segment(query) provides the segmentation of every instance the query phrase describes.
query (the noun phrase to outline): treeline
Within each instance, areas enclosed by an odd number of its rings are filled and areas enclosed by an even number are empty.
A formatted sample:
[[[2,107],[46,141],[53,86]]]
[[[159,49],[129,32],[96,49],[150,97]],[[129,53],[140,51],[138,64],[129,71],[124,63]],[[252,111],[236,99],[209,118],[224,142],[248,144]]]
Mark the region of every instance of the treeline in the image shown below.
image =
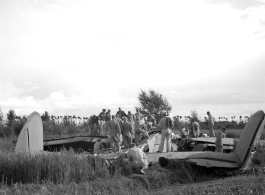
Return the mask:
[[[81,133],[91,134],[91,128],[92,130],[90,117],[81,117],[73,115],[73,116],[66,115],[64,116],[56,116],[50,115],[46,110],[41,116],[43,123],[44,138],[52,138],[56,135],[61,136],[72,134]],[[0,116],[0,137],[11,137],[18,136],[20,132],[27,120],[28,116],[22,116],[24,117],[17,116],[14,110],[9,110],[5,117],[8,118],[4,121],[2,116]],[[183,126],[191,126],[192,122],[196,121],[200,123],[200,129],[207,129],[208,127],[207,122],[203,121],[197,114],[196,110],[191,111],[190,116],[177,116],[173,117],[173,121],[175,126],[175,129],[179,129]],[[245,116],[245,118],[239,117],[239,120],[235,120],[233,116],[232,121],[222,120],[216,121],[215,119],[215,124],[214,128],[218,130],[218,127],[225,127],[228,129],[243,129],[248,120]],[[222,119],[221,117],[218,118]]]
[[[63,136],[64,135],[79,133],[86,132],[90,133],[90,122],[89,117],[85,117],[81,118],[82,117],[68,116],[55,116],[51,115],[51,117],[47,111],[45,111],[45,113],[41,116],[43,123],[43,128],[44,138],[50,138],[55,135]],[[19,135],[25,123],[27,122],[28,116],[22,116],[24,117],[17,116],[14,110],[9,110],[7,114],[6,113],[7,118],[4,122],[2,115],[0,118],[0,137],[14,137]]]

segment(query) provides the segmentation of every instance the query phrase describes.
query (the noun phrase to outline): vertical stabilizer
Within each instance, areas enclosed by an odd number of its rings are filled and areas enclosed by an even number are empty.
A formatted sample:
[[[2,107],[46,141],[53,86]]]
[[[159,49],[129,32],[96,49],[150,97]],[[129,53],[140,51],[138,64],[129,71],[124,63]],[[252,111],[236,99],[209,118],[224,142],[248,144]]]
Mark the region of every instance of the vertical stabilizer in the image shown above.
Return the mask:
[[[38,112],[33,112],[29,117],[26,123],[23,127],[18,138],[17,143],[15,148],[15,152],[18,153],[24,152],[35,153],[43,150],[43,126],[41,118]]]
[[[251,158],[251,155],[254,150],[255,150],[257,141],[257,136],[258,138],[261,136],[259,136],[264,127],[264,122],[263,124],[264,118],[264,112],[260,110],[261,111],[258,111],[250,118],[243,131],[240,137],[240,139],[236,147],[235,152],[235,156],[236,154],[239,158],[241,163],[242,168],[246,167],[246,166]]]

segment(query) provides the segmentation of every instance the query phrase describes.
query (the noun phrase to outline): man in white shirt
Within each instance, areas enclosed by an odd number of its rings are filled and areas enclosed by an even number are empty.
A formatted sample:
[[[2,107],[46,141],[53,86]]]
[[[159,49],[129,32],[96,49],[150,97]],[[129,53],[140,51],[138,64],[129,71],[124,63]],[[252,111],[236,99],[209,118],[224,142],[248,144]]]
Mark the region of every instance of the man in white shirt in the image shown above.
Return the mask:
[[[137,148],[135,144],[131,144],[131,148],[128,151],[127,155],[128,159],[128,163],[131,168],[137,170],[137,173],[139,170],[139,173],[144,175],[146,174],[144,170],[145,169],[147,168],[149,163],[148,163],[146,155],[141,148]]]

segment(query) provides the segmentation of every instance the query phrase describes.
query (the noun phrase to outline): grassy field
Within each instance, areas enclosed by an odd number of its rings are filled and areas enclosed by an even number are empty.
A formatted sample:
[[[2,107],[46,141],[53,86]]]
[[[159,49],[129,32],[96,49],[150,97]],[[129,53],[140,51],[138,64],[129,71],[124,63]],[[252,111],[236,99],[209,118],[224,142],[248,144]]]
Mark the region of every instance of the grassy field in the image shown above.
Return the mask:
[[[73,151],[64,151],[59,154],[54,153],[49,155],[45,154],[33,155],[14,154],[14,150],[15,144],[10,140],[4,139],[0,141],[0,169],[1,175],[0,194],[96,194],[94,195],[105,194],[122,195],[126,194],[130,195],[139,194],[159,194],[163,195],[170,194],[265,194],[265,168],[265,149],[259,148],[254,157],[252,167],[243,173],[237,174],[235,173],[230,176],[222,174],[211,169],[202,168],[176,161],[172,167],[163,168],[156,164],[148,169],[146,176],[133,174],[131,170],[124,164],[123,157],[119,158],[112,166],[107,166],[103,160],[95,157],[76,156]]]

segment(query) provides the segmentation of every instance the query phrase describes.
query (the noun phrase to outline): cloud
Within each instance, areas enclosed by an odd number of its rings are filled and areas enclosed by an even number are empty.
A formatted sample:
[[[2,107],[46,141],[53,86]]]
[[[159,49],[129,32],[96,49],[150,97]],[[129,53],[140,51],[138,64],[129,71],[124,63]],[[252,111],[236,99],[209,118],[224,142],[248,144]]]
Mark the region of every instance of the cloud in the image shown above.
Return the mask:
[[[228,4],[232,7],[236,9],[242,10],[246,9],[250,7],[254,7],[258,6],[265,5],[265,1],[263,0],[208,0],[209,3],[214,4]]]
[[[1,0],[0,4],[0,8],[4,9],[2,10],[11,9],[18,9],[22,11],[47,11],[56,10],[64,8],[68,8],[76,5],[77,4],[77,1],[71,0],[28,0],[24,1],[16,0]],[[80,0],[78,2],[82,2]]]
[[[13,97],[18,96],[24,92],[24,89],[16,86],[12,83],[14,82],[8,81],[1,81],[0,79],[0,100],[1,100]]]
[[[264,102],[265,94],[262,92],[251,91],[247,90],[243,91],[231,91],[223,89],[223,90],[219,89],[215,90],[213,89],[211,90],[204,90],[200,91],[196,90],[186,91],[181,91],[173,93],[169,93],[168,98],[171,101],[177,104],[178,104],[178,102],[182,104],[197,105],[203,106],[208,105],[206,106],[217,105],[231,105],[257,103],[262,103]]]

